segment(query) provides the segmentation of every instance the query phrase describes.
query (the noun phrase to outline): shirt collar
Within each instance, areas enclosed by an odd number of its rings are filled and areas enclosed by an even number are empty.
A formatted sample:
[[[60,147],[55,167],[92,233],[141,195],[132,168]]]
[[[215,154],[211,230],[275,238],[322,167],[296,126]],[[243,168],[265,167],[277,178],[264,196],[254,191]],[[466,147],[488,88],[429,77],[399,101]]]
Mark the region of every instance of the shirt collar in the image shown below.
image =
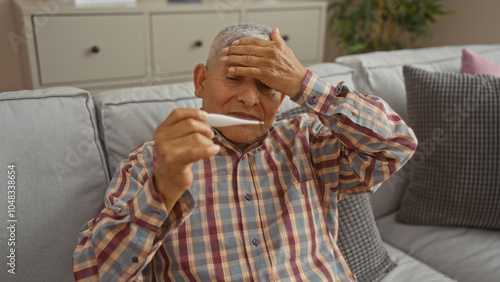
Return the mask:
[[[243,155],[254,150],[258,149],[262,147],[264,142],[269,135],[269,132],[273,130],[274,126],[272,125],[271,127],[260,139],[249,146],[243,151],[242,151],[235,145],[229,140],[222,135],[217,129],[213,128],[212,128],[215,134],[215,136],[213,139],[214,143],[215,143],[222,146],[235,152],[239,155]]]

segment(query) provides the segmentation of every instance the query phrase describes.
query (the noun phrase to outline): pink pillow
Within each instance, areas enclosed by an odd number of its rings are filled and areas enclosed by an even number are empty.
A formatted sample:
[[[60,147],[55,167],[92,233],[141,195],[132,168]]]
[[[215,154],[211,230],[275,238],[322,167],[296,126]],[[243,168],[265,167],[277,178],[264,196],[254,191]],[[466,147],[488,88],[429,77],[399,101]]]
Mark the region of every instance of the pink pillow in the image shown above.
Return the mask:
[[[488,74],[500,77],[500,65],[496,64],[489,60],[483,57],[476,53],[464,48],[462,51],[462,65],[460,73],[477,74]]]

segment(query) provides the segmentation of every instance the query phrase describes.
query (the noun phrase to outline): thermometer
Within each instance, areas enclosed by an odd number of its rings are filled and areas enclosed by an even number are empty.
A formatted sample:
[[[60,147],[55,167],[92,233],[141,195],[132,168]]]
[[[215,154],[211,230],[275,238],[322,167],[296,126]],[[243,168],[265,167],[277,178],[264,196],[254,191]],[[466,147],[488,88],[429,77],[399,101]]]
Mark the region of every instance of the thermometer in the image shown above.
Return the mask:
[[[239,125],[253,125],[264,124],[264,122],[255,120],[249,120],[237,118],[225,115],[216,114],[210,113],[207,118],[204,122],[208,123],[210,126],[215,127],[221,127]]]

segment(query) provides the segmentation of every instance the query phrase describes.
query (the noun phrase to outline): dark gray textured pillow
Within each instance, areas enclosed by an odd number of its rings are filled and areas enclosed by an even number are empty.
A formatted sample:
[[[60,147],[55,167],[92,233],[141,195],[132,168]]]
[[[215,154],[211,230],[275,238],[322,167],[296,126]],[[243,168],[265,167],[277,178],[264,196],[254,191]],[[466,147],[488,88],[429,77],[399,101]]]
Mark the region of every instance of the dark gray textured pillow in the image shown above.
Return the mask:
[[[404,223],[424,225],[441,225],[500,229],[500,78],[493,76],[430,72],[406,66],[403,69],[407,93],[409,121],[419,140],[419,145],[415,154],[410,163],[410,185],[405,193],[397,219]]]
[[[379,234],[369,199],[368,194],[355,194],[351,195],[345,195],[338,204],[339,223],[337,244],[352,272],[356,275],[359,282],[366,282],[376,281],[393,268],[396,264],[391,260]],[[309,111],[302,107],[297,107],[277,115],[276,121],[289,118],[293,118],[297,115]]]
[[[384,274],[390,271],[396,264],[391,260],[383,243],[376,225],[368,194],[359,194],[345,195],[338,203],[339,224],[337,244],[352,272],[356,275],[359,282],[370,282],[378,280]]]

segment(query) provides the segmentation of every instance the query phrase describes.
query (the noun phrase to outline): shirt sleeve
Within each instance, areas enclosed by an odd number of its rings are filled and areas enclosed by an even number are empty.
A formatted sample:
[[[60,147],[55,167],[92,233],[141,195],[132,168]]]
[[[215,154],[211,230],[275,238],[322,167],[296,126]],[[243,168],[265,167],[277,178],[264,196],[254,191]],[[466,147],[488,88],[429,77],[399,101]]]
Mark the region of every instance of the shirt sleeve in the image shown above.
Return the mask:
[[[398,114],[393,111],[388,104],[379,97],[362,94],[352,89],[342,81],[334,87],[309,70],[303,82],[301,90],[291,99],[319,117],[312,120],[308,126],[311,140],[311,145],[310,149],[316,173],[326,186],[331,189],[338,190],[339,195],[375,191],[383,181],[387,179],[404,165],[411,157],[417,148],[417,140],[411,128],[408,127]]]
[[[152,259],[164,239],[170,231],[179,226],[190,213],[194,207],[194,201],[190,193],[186,192],[174,206],[170,213],[167,212],[161,196],[156,192],[153,183],[154,159],[154,142],[148,142],[130,153],[129,158],[121,163],[106,191],[104,208],[100,214],[83,226],[79,234],[79,241],[73,256],[73,267],[75,281],[142,281],[141,272]]]

